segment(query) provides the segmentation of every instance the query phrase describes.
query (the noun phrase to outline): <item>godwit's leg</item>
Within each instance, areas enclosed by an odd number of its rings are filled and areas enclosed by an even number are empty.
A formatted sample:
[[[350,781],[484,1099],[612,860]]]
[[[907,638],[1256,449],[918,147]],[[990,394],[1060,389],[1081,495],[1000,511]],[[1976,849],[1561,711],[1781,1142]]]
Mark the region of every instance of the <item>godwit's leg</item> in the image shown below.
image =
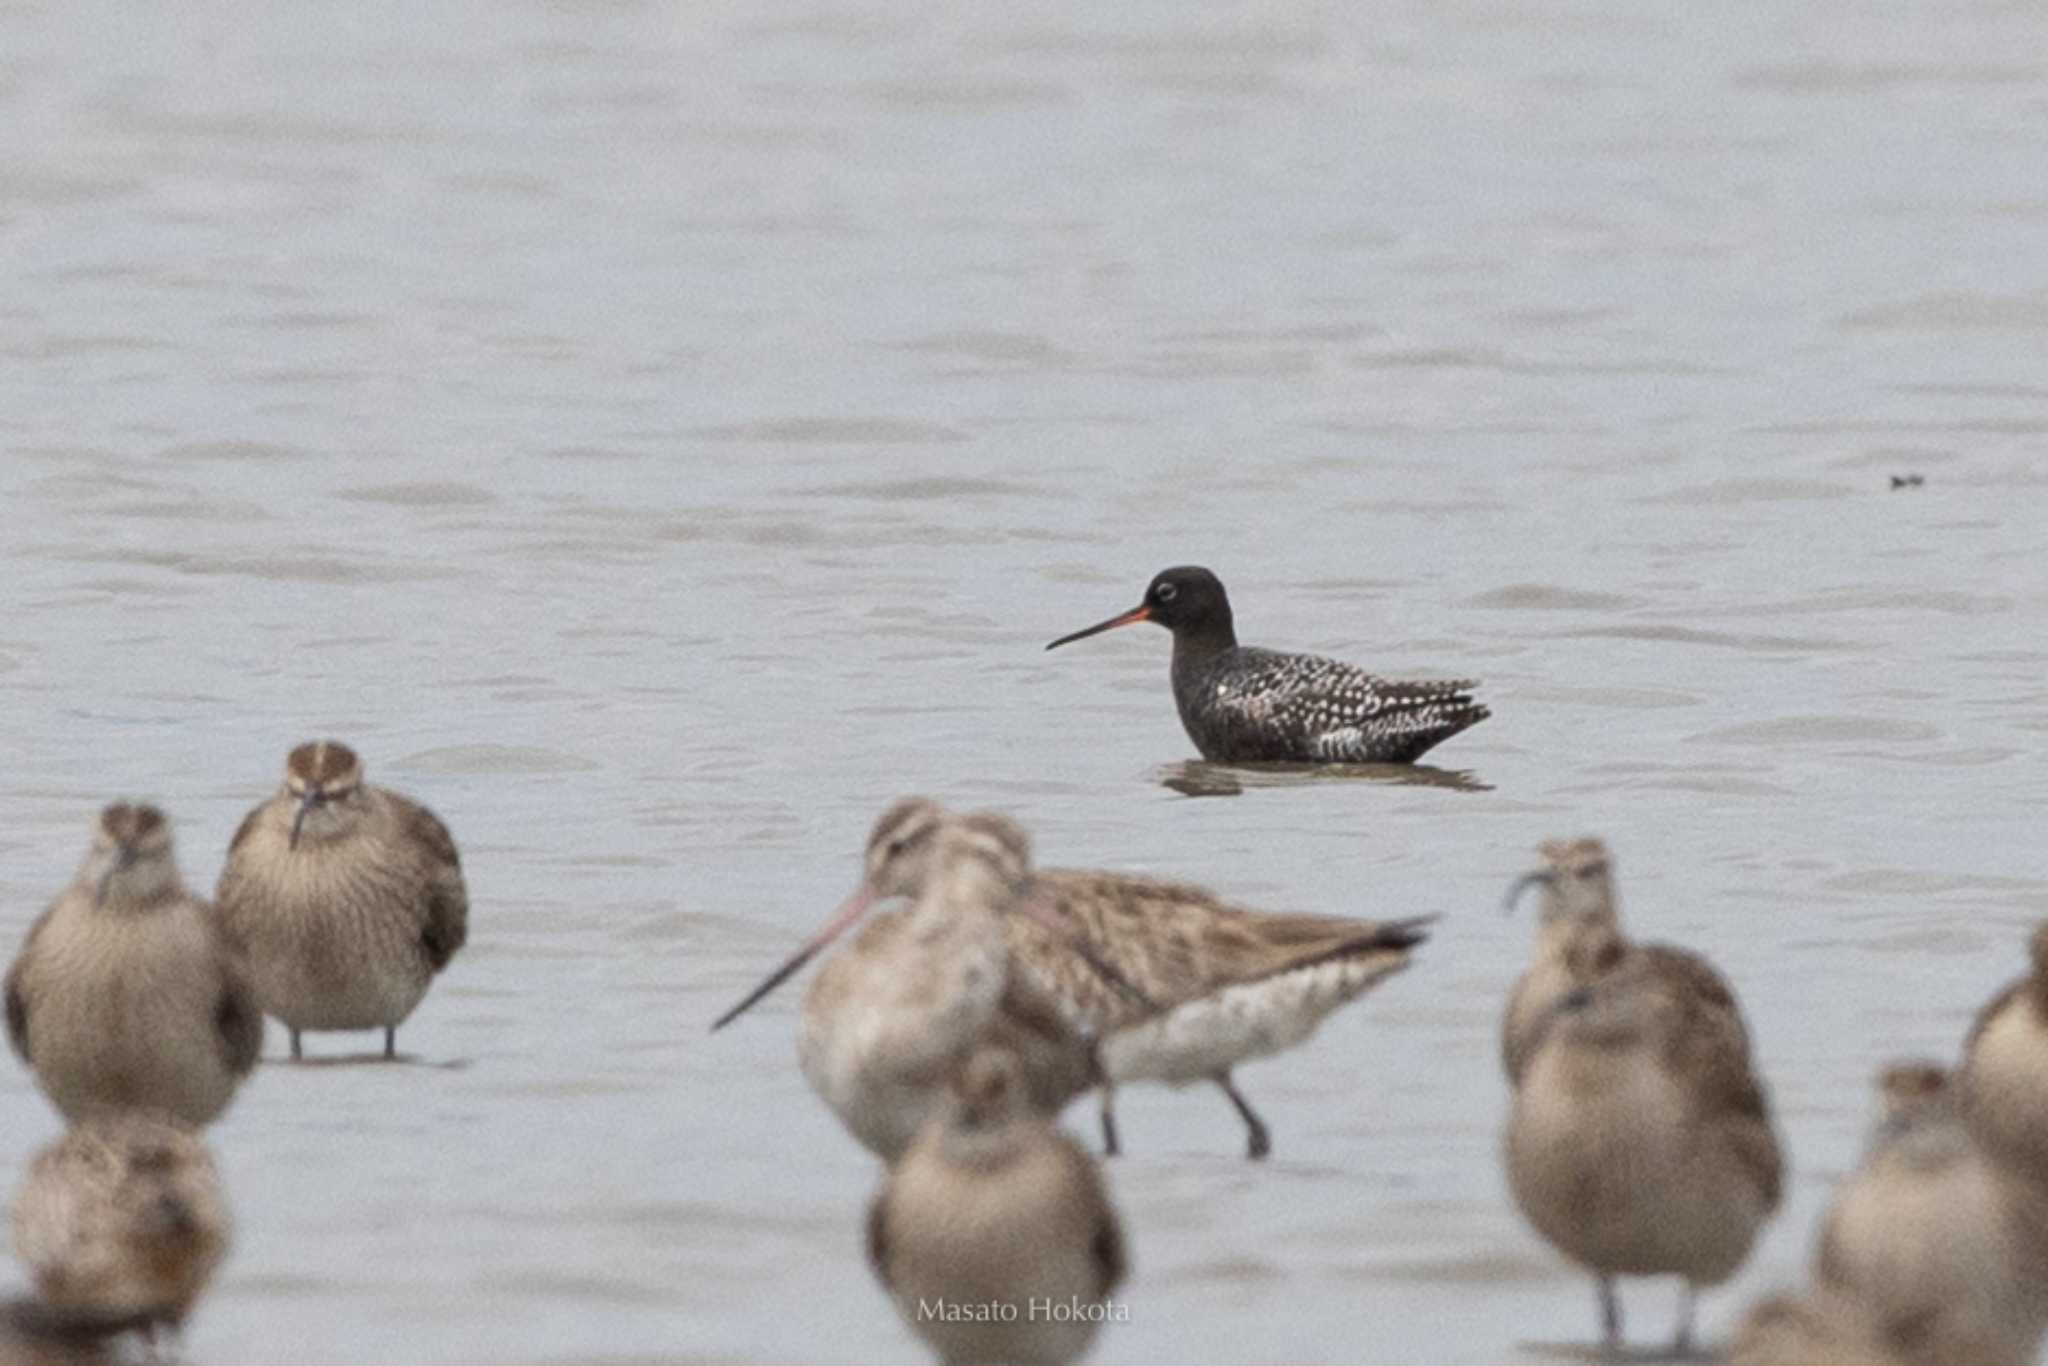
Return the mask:
[[[1105,1155],[1113,1157],[1119,1155],[1120,1149],[1113,1111],[1113,1086],[1105,1083],[1099,1087],[1101,1123],[1104,1141]]]
[[[395,1043],[395,1027],[386,1027],[385,1036],[384,1059],[388,1061],[396,1060]]]
[[[1696,1287],[1688,1280],[1683,1283],[1679,1308],[1678,1322],[1673,1347],[1673,1355],[1682,1358],[1690,1358],[1694,1352],[1692,1340],[1696,1303]]]
[[[289,1028],[290,1037],[291,1057],[294,1061],[302,1060],[301,1031],[296,1028]]]
[[[1603,1331],[1603,1343],[1609,1353],[1618,1352],[1622,1346],[1622,1326],[1621,1309],[1616,1290],[1615,1279],[1610,1275],[1600,1275],[1595,1279],[1599,1296]]]
[[[1216,1074],[1215,1080],[1230,1100],[1247,1126],[1248,1132],[1247,1156],[1253,1160],[1263,1159],[1270,1153],[1271,1147],[1269,1133],[1264,1123],[1234,1086],[1229,1070]]]

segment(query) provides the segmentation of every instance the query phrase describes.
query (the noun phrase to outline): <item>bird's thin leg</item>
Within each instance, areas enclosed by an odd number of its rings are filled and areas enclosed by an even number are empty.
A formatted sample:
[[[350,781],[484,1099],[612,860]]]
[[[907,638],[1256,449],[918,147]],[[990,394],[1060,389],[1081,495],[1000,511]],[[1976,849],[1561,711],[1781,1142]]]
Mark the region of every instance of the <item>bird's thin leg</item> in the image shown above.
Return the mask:
[[[1674,1355],[1681,1358],[1690,1358],[1693,1353],[1693,1332],[1697,1293],[1693,1282],[1687,1281],[1682,1286],[1678,1321],[1673,1346]]]
[[[1601,1275],[1596,1278],[1603,1330],[1603,1344],[1609,1353],[1618,1352],[1623,1344],[1623,1331],[1621,1309],[1614,1278],[1610,1275]]]
[[[302,1047],[300,1030],[296,1028],[289,1028],[290,1039],[291,1057],[294,1061],[302,1061]]]
[[[1218,1074],[1215,1079],[1240,1115],[1248,1129],[1247,1155],[1250,1160],[1264,1159],[1271,1151],[1270,1135],[1264,1123],[1233,1084],[1230,1074],[1227,1070]]]
[[[1113,1100],[1114,1088],[1106,1083],[1099,1088],[1100,1102],[1100,1113],[1104,1144],[1105,1155],[1113,1157],[1119,1155],[1120,1148],[1113,1110]]]
[[[384,1058],[388,1061],[396,1060],[395,1041],[395,1026],[385,1028],[385,1036]]]

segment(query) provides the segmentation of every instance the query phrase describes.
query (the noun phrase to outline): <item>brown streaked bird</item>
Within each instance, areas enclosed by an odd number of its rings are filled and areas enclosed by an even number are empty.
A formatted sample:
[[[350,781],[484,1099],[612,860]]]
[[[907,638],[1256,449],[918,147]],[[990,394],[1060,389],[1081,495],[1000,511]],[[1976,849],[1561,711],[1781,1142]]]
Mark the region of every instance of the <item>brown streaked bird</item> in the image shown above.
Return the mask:
[[[1723,1283],[1739,1268],[1781,1197],[1782,1159],[1764,1092],[1720,1005],[1706,1001],[1609,926],[1587,926],[1570,947],[1565,967],[1578,985],[1554,1002],[1532,1028],[1503,1141],[1507,1175],[1518,1206],[1541,1235],[1596,1278],[1605,1345],[1615,1351],[1623,1341],[1616,1276],[1677,1275],[1685,1281],[1674,1350],[1689,1353],[1697,1290]]]
[[[1064,1366],[1086,1353],[1102,1323],[1123,1316],[1110,1297],[1128,1271],[1122,1229],[1095,1161],[1029,1103],[1016,1059],[1004,1051],[990,1049],[975,1053],[917,1139],[885,1178],[868,1214],[867,1249],[870,1264],[908,1326],[949,1366],[1004,1363],[1014,1366]]]
[[[1974,1135],[1986,1150],[2048,1189],[2048,921],[2035,928],[2029,940],[2030,972],[2004,988],[1978,1013],[1965,1043],[1959,1086],[1963,1113]]]
[[[1200,886],[1101,871],[1048,868],[1031,884],[1090,953],[1078,956],[1038,921],[1012,917],[1003,924],[1016,962],[1100,1043],[1102,1125],[1106,1152],[1118,1152],[1113,1089],[1123,1084],[1153,1080],[1174,1087],[1213,1082],[1247,1126],[1247,1156],[1259,1160],[1271,1151],[1270,1131],[1234,1083],[1234,1066],[1292,1048],[1308,1039],[1330,1013],[1408,966],[1434,915],[1383,922],[1315,914],[1262,912],[1233,905]]]
[[[1528,887],[1541,888],[1538,933],[1530,965],[1513,987],[1502,1019],[1502,1065],[1511,1085],[1518,1085],[1536,1029],[1559,999],[1578,985],[1566,961],[1575,938],[1604,929],[1623,936],[1614,884],[1614,859],[1604,842],[1591,836],[1574,839],[1545,841],[1537,847],[1544,866],[1515,880],[1504,903],[1510,914]],[[1699,954],[1676,946],[1653,943],[1640,945],[1642,967],[1669,977],[1673,988],[1694,995],[1703,1007],[1716,1007],[1746,1055],[1749,1045],[1747,1029],[1727,980]]]
[[[1105,1151],[1118,1152],[1113,1089],[1124,1082],[1159,1081],[1175,1087],[1204,1082],[1217,1084],[1246,1125],[1248,1155],[1256,1160],[1270,1153],[1270,1131],[1233,1082],[1234,1065],[1285,1050],[1306,1040],[1329,1013],[1407,966],[1431,916],[1384,922],[1320,915],[1260,912],[1233,905],[1200,886],[1100,871],[1047,868],[1032,875],[1022,903],[1054,914],[1002,917],[1002,932],[1034,1000],[1051,1000],[1070,1028],[1098,1041]],[[912,839],[898,842],[885,882],[869,881],[880,896],[919,896],[930,877],[931,842]],[[925,802],[931,820],[945,820],[943,809]],[[828,990],[822,974],[813,994]],[[884,935],[880,920],[868,934]]]
[[[1897,1353],[1880,1341],[1876,1329],[1860,1309],[1825,1291],[1798,1295],[1775,1295],[1753,1306],[1736,1332],[1726,1358],[1726,1366],[1918,1366],[1911,1358]]]
[[[395,1034],[467,938],[468,899],[457,850],[447,827],[427,808],[395,792],[364,783],[361,762],[350,747],[332,740],[303,743],[290,752],[281,791],[249,813],[234,836],[217,891],[218,915],[231,938],[246,949],[262,1008],[288,1026],[292,1058],[301,1058],[303,1031],[383,1029],[385,1059],[396,1059]]]
[[[57,1314],[110,1323],[136,1319],[178,1328],[199,1298],[228,1250],[230,1222],[215,1166],[200,1139],[181,1126],[132,1111],[85,1120],[32,1159],[12,1213],[13,1242],[45,1305]]]
[[[1947,1069],[1929,1061],[1890,1063],[1878,1075],[1883,1113],[1861,1168],[1841,1184],[1823,1221],[1815,1259],[1816,1283],[1863,1309],[1887,1340],[1901,1345],[1916,1359],[1951,1366],[2018,1366],[2036,1361],[2048,1319],[2048,1290],[2037,1275],[2048,1240],[2048,1194],[1985,1153],[1968,1134]]]
[[[990,814],[954,818],[930,800],[907,798],[892,805],[876,823],[867,842],[862,884],[810,941],[712,1026],[719,1029],[756,1003],[854,924],[878,900],[912,895],[910,910],[877,916],[847,950],[831,958],[806,991],[799,1036],[799,1059],[807,1080],[861,1143],[886,1161],[894,1161],[919,1132],[952,1076],[978,1046],[994,1044],[1018,1055],[1033,1106],[1052,1113],[1097,1080],[1093,1042],[1070,1025],[1055,1003],[1013,970],[1001,925],[1014,912],[1043,913],[1021,896],[1029,875],[1029,839],[1012,821]]]
[[[73,1121],[100,1111],[133,1108],[161,1111],[197,1126],[210,1122],[224,1110],[261,1053],[262,1014],[241,958],[219,932],[207,907],[188,893],[179,878],[168,823],[156,806],[123,802],[102,809],[89,851],[72,883],[33,925],[4,983],[9,1040],[56,1108]]]

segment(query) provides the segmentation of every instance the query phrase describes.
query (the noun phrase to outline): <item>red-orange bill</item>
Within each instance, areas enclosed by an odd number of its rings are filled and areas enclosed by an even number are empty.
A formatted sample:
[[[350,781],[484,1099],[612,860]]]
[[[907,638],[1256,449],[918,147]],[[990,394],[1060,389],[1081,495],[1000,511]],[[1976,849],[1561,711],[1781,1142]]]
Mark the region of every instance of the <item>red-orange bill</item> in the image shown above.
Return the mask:
[[[1119,627],[1151,620],[1150,606],[1142,605],[1134,609],[1089,627],[1054,640],[1044,648],[1048,650]]]

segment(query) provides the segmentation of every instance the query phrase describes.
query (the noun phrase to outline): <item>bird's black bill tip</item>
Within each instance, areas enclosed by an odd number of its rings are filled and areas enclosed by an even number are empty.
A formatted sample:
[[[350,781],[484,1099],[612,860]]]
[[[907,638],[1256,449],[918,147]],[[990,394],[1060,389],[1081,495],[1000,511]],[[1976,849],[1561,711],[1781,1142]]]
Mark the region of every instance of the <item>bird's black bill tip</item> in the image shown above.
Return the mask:
[[[709,1032],[717,1032],[764,998],[805,965],[816,951],[816,946],[807,946],[765,979],[741,1000],[712,1023]]]
[[[1524,894],[1533,886],[1548,886],[1555,881],[1555,874],[1547,870],[1539,870],[1523,874],[1511,884],[1503,900],[1502,913],[1506,915],[1512,915]]]

